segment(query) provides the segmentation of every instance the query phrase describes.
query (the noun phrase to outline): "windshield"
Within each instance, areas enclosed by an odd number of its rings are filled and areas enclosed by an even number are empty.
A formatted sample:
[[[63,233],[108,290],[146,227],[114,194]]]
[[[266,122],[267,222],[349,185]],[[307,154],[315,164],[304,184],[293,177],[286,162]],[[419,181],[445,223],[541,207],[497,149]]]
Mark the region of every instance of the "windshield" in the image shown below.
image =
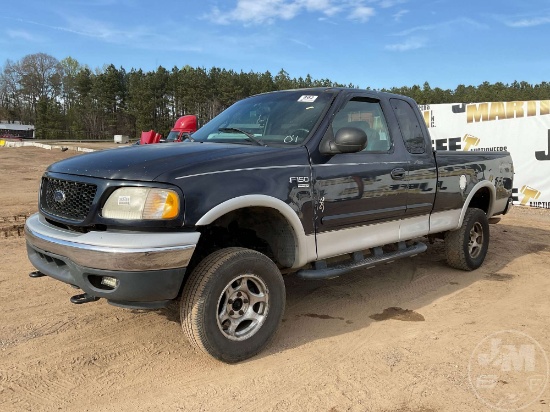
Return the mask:
[[[167,142],[171,142],[178,141],[179,133],[181,132],[177,131],[170,131],[170,132],[166,138],[165,141]]]
[[[333,93],[316,90],[296,90],[259,95],[239,101],[224,111],[192,135],[195,141],[271,145],[299,145],[303,143],[333,99]]]

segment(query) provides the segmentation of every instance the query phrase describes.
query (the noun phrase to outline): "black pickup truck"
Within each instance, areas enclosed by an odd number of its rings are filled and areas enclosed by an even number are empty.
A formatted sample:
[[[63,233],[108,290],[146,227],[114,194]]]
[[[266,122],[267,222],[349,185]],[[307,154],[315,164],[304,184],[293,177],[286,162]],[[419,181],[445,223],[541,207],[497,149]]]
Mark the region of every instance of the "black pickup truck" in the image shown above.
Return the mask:
[[[81,289],[82,293],[71,298],[72,303],[83,303],[105,298],[111,304],[128,308],[157,309],[179,299],[182,328],[192,345],[225,362],[237,362],[257,354],[273,336],[284,314],[285,290],[282,273],[313,280],[340,276],[346,272],[418,254],[427,248],[418,238],[443,238],[448,263],[457,269],[474,270],[483,263],[489,244],[489,218],[508,212],[511,202],[513,164],[508,152],[433,152],[429,134],[414,100],[402,96],[354,89],[318,88],[275,92],[253,96],[235,103],[182,143],[119,148],[73,157],[51,165],[42,177],[39,198],[39,212],[28,219],[25,232],[29,259],[36,268],[33,277],[46,275]]]

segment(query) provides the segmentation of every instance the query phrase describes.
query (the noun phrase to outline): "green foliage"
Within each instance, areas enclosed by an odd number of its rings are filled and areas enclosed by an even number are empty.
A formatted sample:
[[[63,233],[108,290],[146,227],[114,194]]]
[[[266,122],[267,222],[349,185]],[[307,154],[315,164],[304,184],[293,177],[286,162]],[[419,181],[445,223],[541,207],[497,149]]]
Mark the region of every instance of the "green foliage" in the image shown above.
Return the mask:
[[[210,68],[185,66],[168,70],[161,66],[154,71],[145,72],[140,69],[132,69],[128,72],[123,68],[117,68],[112,64],[93,70],[70,57],[59,61],[43,52],[26,56],[17,62],[7,61],[0,71],[0,120],[18,120],[35,125],[37,138],[90,139],[112,139],[114,134],[125,134],[137,138],[142,131],[153,130],[166,135],[178,117],[187,114],[195,114],[204,123],[238,100],[251,95],[279,90],[314,87],[357,87],[352,84],[346,85],[335,83],[328,79],[313,79],[308,73],[305,77],[293,78],[283,69],[274,75],[268,71],[263,73],[236,71],[214,67]],[[427,81],[422,85],[395,87],[383,91],[410,96],[420,104],[459,103],[469,103],[489,101],[550,100],[550,83],[544,82],[535,85],[516,81],[511,84],[485,82],[478,86],[458,85],[455,90],[432,88]]]
[[[55,139],[59,138],[59,135],[63,133],[64,127],[64,117],[61,104],[53,99],[45,97],[41,97],[37,103],[36,134],[41,136],[45,139]]]
[[[411,87],[394,87],[390,89],[382,89],[382,91],[405,95],[415,99],[418,104],[468,103],[476,103],[480,102],[546,100],[550,100],[550,83],[544,81],[540,84],[532,85],[524,81],[520,82],[516,81],[509,85],[499,82],[492,84],[488,82],[484,82],[478,86],[466,86],[462,84],[458,85],[455,90],[448,89],[444,90],[439,88],[432,89],[428,82],[425,82],[422,88],[416,85]]]

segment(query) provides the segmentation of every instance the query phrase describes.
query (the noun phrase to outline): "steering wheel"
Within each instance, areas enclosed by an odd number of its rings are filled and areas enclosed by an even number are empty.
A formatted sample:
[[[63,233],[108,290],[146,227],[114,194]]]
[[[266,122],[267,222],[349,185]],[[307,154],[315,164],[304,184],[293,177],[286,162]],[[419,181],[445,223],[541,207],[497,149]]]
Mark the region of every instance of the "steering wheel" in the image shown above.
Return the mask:
[[[289,133],[288,134],[284,139],[284,143],[298,143],[299,139],[301,141],[306,138],[309,133],[309,130],[304,128],[298,128]]]

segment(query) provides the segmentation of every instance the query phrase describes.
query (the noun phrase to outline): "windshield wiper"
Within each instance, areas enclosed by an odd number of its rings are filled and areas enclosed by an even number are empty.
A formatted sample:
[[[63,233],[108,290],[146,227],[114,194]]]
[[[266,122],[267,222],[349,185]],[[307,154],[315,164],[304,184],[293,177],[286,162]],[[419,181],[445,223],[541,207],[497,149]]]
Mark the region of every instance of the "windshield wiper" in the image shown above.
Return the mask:
[[[228,127],[223,127],[218,129],[218,131],[228,133],[235,132],[243,134],[252,142],[258,145],[263,146],[268,146],[256,137],[253,134],[238,128]]]

